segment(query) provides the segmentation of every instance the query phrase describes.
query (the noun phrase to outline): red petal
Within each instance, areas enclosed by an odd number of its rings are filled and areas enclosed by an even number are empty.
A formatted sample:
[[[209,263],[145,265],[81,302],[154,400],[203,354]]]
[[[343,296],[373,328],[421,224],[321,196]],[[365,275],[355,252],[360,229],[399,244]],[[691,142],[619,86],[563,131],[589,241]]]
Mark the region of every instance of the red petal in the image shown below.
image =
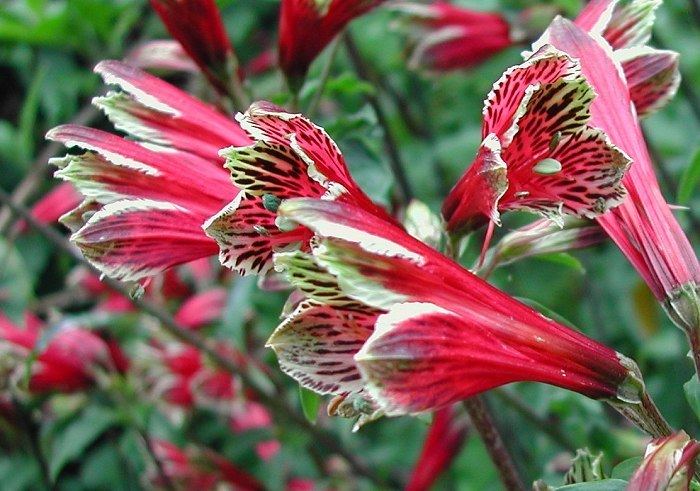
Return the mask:
[[[678,53],[672,51],[656,50],[652,48],[633,48],[615,51],[615,57],[622,65],[632,101],[640,118],[649,115],[663,106],[675,95],[680,83],[680,76],[678,62]]]

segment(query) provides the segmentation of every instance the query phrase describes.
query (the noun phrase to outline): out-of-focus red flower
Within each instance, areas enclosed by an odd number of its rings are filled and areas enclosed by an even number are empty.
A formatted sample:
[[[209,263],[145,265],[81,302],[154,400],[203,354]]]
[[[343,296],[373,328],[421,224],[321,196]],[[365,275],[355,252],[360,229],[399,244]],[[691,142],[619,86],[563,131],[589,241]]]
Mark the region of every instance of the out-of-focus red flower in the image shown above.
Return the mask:
[[[443,471],[447,469],[451,463],[457,456],[468,433],[467,426],[464,422],[457,419],[453,407],[446,407],[435,412],[428,432],[425,439],[421,453],[416,462],[406,487],[406,491],[428,491]]]
[[[277,440],[265,440],[267,441],[258,442],[255,446],[257,455],[264,461],[268,461],[278,454],[281,448],[281,443]]]
[[[209,449],[200,449],[193,447],[182,449],[169,442],[162,440],[154,440],[153,445],[155,453],[162,465],[166,475],[178,488],[202,491],[213,491],[219,488],[222,484],[229,485],[238,490],[245,491],[255,491],[264,489],[263,485],[253,476],[235,465],[219,454]],[[149,473],[150,481],[154,486],[165,488],[166,484],[156,468],[152,468]]]
[[[93,332],[75,327],[68,327],[60,330],[48,339],[48,344],[44,347],[40,346],[43,328],[36,320],[28,320],[24,329],[17,326],[0,313],[0,345],[4,345],[3,351],[13,353],[22,358],[29,356],[35,349],[37,353],[36,359],[32,361],[28,387],[31,392],[40,393],[53,391],[66,392],[73,392],[87,389],[95,383],[96,370],[111,370],[124,366],[126,357],[116,345],[110,348],[106,342]],[[116,353],[116,360],[111,354]]]
[[[55,222],[63,215],[81,203],[82,197],[80,193],[69,183],[61,183],[50,191],[32,206],[31,210],[31,214],[38,222],[46,224],[50,224]],[[23,232],[27,230],[27,225],[23,220],[17,223],[19,231]]]
[[[309,479],[297,478],[292,478],[287,482],[286,487],[286,491],[313,491],[318,488],[316,488],[315,482]]]
[[[230,87],[231,78],[239,76],[238,71],[238,63],[218,9],[214,0],[151,0],[151,4],[172,36],[181,44],[183,49],[202,71],[213,86],[222,93],[227,93]]]
[[[304,78],[312,62],[327,45],[335,38],[350,21],[381,4],[385,0],[282,0],[279,25],[279,40],[278,53],[280,66],[294,90],[298,89]]]
[[[115,61],[103,61],[95,69],[108,83],[120,86],[122,90],[94,100],[116,126],[130,134],[132,140],[94,129],[71,125],[56,127],[47,134],[48,138],[83,149],[84,153],[51,160],[58,167],[57,176],[72,183],[85,197],[84,203],[61,219],[74,232],[71,240],[80,247],[85,257],[106,275],[125,280],[135,280],[154,275],[174,266],[216,254],[217,245],[202,232],[202,223],[232,199],[238,191],[231,183],[227,172],[221,168],[222,159],[218,154],[219,149],[231,145],[244,145],[251,142],[239,125],[214,109],[165,82],[131,66]]]
[[[255,429],[271,427],[272,423],[272,418],[267,408],[259,403],[252,401],[245,401],[241,409],[234,412],[231,418],[231,427],[234,431],[239,432]]]
[[[700,453],[700,443],[689,438],[685,432],[682,431],[668,437],[656,439],[647,446],[646,452],[641,464],[630,479],[627,489],[632,490],[657,491],[687,491],[694,473],[696,459]]]
[[[418,30],[411,35],[417,40],[408,64],[413,68],[425,68],[431,70],[442,71],[460,68],[469,68],[479,64],[499,52],[521,41],[520,34],[512,28],[507,19],[498,12],[489,12],[477,11],[452,4],[446,1],[440,0],[430,4],[399,4],[395,8],[401,10]]]
[[[185,301],[175,315],[175,320],[182,325],[194,329],[198,329],[211,323],[219,319],[221,316],[226,303],[227,293],[224,288],[213,288],[213,289],[193,295]]]

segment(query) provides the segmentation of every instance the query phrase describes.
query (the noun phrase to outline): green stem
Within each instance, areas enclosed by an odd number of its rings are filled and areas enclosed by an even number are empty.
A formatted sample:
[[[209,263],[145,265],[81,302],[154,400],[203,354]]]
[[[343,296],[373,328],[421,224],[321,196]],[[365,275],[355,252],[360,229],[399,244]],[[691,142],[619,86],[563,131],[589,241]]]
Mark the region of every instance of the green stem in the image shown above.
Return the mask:
[[[335,39],[329,47],[327,56],[319,78],[319,85],[314,93],[305,113],[309,119],[313,119],[320,103],[323,93],[332,70],[332,66],[340,44],[339,39]]]

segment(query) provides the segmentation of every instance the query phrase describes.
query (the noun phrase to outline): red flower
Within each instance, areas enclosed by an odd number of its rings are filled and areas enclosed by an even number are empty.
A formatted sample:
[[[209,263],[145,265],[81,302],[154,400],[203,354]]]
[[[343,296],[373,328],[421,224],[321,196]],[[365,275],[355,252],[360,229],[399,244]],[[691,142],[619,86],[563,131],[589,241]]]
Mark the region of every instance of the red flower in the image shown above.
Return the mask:
[[[636,489],[648,491],[655,491],[688,490],[693,477],[695,466],[695,460],[700,453],[700,443],[690,439],[686,433],[682,431],[673,435],[655,440],[647,446],[646,452],[641,464],[630,479],[627,489]]]
[[[677,324],[688,332],[699,328],[697,287],[700,283],[700,265],[691,246],[662,195],[652,167],[651,160],[631,100],[630,89],[621,73],[616,53],[601,38],[592,36],[574,24],[564,19],[557,19],[540,41],[552,44],[580,60],[583,73],[598,94],[591,107],[591,124],[604,130],[613,143],[622,149],[634,162],[623,182],[629,193],[628,199],[619,207],[597,219],[600,224],[629,259]],[[652,24],[647,20],[641,34],[631,36],[635,43],[647,40]]]
[[[626,193],[620,182],[630,163],[629,158],[612,144],[603,132],[590,126],[591,104],[595,99],[595,93],[582,74],[580,65],[570,56],[545,45],[524,63],[506,71],[487,98],[484,109],[483,140],[473,164],[457,183],[444,202],[443,211],[449,232],[457,234],[472,230],[490,220],[492,224],[500,224],[500,211],[527,210],[539,213],[561,224],[564,214],[592,218],[621,203]]]
[[[28,387],[31,392],[40,393],[53,391],[66,392],[74,392],[89,388],[95,384],[95,371],[99,369],[109,370],[126,367],[127,363],[123,353],[117,346],[109,346],[97,335],[90,331],[75,327],[68,327],[61,329],[54,335],[49,337],[45,348],[41,344],[43,327],[38,319],[27,317],[26,326],[23,330],[0,313],[0,346],[3,352],[14,354],[22,358],[30,356],[33,351],[37,352],[36,359],[32,360]],[[18,363],[18,376],[22,377],[25,367],[25,363]]]
[[[184,50],[199,67],[213,86],[222,93],[227,93],[230,88],[231,78],[238,76],[238,62],[222,21],[220,13],[214,0],[151,0],[151,5],[158,14],[170,33],[182,46]]]
[[[198,329],[220,319],[221,315],[226,303],[227,293],[224,288],[213,288],[213,289],[193,295],[185,301],[175,315],[175,320],[180,324],[188,328]]]
[[[48,138],[85,149],[84,153],[51,160],[58,167],[57,176],[72,183],[85,197],[84,203],[61,219],[73,231],[72,241],[80,247],[86,258],[107,275],[126,280],[135,280],[161,272],[170,267],[215,254],[218,247],[201,230],[202,223],[232,199],[237,191],[222,168],[218,149],[231,144],[243,145],[250,142],[238,125],[212,108],[159,79],[120,62],[106,60],[94,69],[109,83],[119,85],[124,92],[112,92],[93,101],[107,114],[116,127],[128,133],[134,139],[126,139],[99,130],[71,125],[57,127],[48,133]]]
[[[291,86],[296,89],[302,82],[310,65],[316,57],[342,30],[350,21],[381,4],[384,0],[282,0],[279,25],[279,64],[290,82]]]
[[[426,436],[420,456],[416,462],[406,487],[406,491],[420,491],[429,490],[443,471],[447,469],[459,453],[469,430],[464,422],[457,420],[454,409],[450,406],[434,412],[433,420]]]
[[[32,216],[41,223],[48,224],[54,223],[63,215],[77,206],[81,202],[82,197],[70,183],[62,183],[55,187],[34,204],[31,209]],[[20,231],[25,231],[27,228],[25,221],[20,221],[18,225]]]
[[[408,15],[413,24],[418,27],[418,32],[413,36],[417,38],[417,45],[413,49],[409,63],[414,68],[426,68],[432,70],[444,71],[460,68],[469,68],[479,64],[499,52],[521,41],[520,36],[504,16],[496,12],[481,12],[454,5],[443,0],[439,0],[431,4],[399,4],[397,9]]]
[[[350,318],[347,325],[331,321],[328,315],[319,319],[316,365],[320,370],[328,360],[327,372],[308,370],[294,378],[323,379],[345,363],[334,355],[355,353],[354,359],[366,387],[388,415],[429,410],[453,403],[501,385],[516,381],[538,381],[566,388],[597,399],[607,400],[628,414],[655,410],[650,408],[636,364],[624,356],[544,316],[500,291],[394,225],[351,205],[334,201],[296,199],[283,202],[278,211],[282,216],[311,228],[319,237],[312,252],[317,267],[309,269],[306,283],[325,285],[317,276],[316,269],[325,269],[325,275],[335,276],[345,295],[375,308],[389,311],[377,318],[373,333],[357,353],[359,325]],[[656,425],[643,415],[643,428],[658,436],[668,429],[663,423]],[[308,352],[315,344],[300,338],[296,352]],[[285,349],[295,352],[292,338],[287,336]],[[339,351],[327,351],[329,340]],[[301,282],[288,275],[296,287]]]
[[[275,213],[280,201],[295,197],[314,197],[354,203],[387,220],[392,220],[387,213],[368,198],[351,177],[339,148],[324,130],[299,114],[292,114],[267,102],[256,102],[244,113],[237,116],[237,121],[255,143],[251,145],[230,147],[221,151],[234,183],[241,191],[236,198],[208,221],[204,227],[207,234],[216,240],[220,247],[219,258],[222,264],[242,274],[265,274],[272,266],[273,252],[295,248],[307,249],[312,234],[308,229],[284,223]]]

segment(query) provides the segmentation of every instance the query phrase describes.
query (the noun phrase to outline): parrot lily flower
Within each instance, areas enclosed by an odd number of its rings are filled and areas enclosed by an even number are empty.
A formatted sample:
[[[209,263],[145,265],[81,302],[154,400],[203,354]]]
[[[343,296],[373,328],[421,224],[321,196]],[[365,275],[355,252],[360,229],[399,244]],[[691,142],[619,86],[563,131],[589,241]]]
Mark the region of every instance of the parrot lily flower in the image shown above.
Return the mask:
[[[386,312],[377,317],[372,332],[359,350],[358,323],[337,321],[327,314],[318,318],[319,329],[308,329],[309,334],[294,346],[291,337],[285,337],[286,351],[309,354],[316,347],[315,365],[339,362],[347,364],[347,356],[354,351],[355,368],[361,376],[364,388],[387,414],[394,415],[432,410],[514,381],[538,381],[573,390],[589,397],[607,401],[653,435],[666,435],[669,430],[648,397],[636,365],[626,357],[542,315],[492,286],[433,249],[410,236],[399,227],[350,204],[334,201],[294,199],[283,202],[278,211],[282,216],[311,228],[318,237],[311,251],[317,268],[309,268],[305,283],[321,292],[328,283],[317,276],[319,267],[325,269],[325,277],[332,276],[347,297]],[[345,349],[343,360],[338,360],[329,345]],[[297,379],[317,376],[312,370],[296,375]]]
[[[651,491],[688,491],[695,467],[695,460],[700,453],[700,443],[691,439],[685,432],[681,431],[668,437],[656,439],[647,446],[646,452],[641,464],[630,479],[627,489],[641,489]]]
[[[700,265],[691,245],[662,195],[652,167],[651,160],[630,97],[628,86],[611,48],[600,36],[590,34],[568,20],[559,18],[555,20],[538,43],[551,44],[580,60],[583,73],[598,94],[591,106],[591,123],[606,132],[612,142],[623,150],[635,162],[623,180],[629,194],[628,199],[620,206],[598,218],[598,222],[632,263],[675,323],[689,335],[695,358],[696,366],[700,367],[700,354],[698,340],[700,333],[700,300],[697,295],[700,282]]]
[[[221,150],[220,154],[227,159],[225,165],[231,172],[231,179],[241,191],[230,203],[204,225],[205,232],[220,245],[219,257],[222,264],[242,274],[264,274],[272,268],[272,253],[295,248],[308,249],[308,243],[313,235],[308,229],[284,222],[275,213],[281,201],[295,197],[314,197],[354,203],[391,222],[391,217],[368,198],[351,177],[339,148],[324,130],[299,114],[292,114],[267,102],[256,102],[244,113],[237,116],[237,121],[255,143],[247,146],[235,146]]]
[[[381,4],[385,0],[282,0],[279,25],[279,63],[293,90],[298,90],[312,62],[321,52],[343,29],[352,20]]]
[[[613,145],[602,131],[589,126],[591,102],[595,100],[595,93],[584,77],[577,60],[546,44],[521,64],[506,71],[488,96],[484,109],[483,140],[474,162],[448,195],[442,209],[450,233],[457,235],[474,229],[490,221],[487,243],[494,224],[500,224],[500,211],[525,210],[536,212],[562,225],[564,214],[588,218],[593,218],[620,204],[626,193],[620,182],[630,163],[626,154]]]
[[[60,220],[74,232],[71,239],[94,266],[107,275],[127,281],[136,280],[159,273],[173,266],[216,254],[218,246],[201,231],[202,224],[238,193],[221,164],[218,149],[231,144],[245,145],[251,141],[237,124],[212,108],[156,77],[117,61],[103,61],[94,68],[108,83],[117,85],[123,90],[109,93],[92,101],[104,112],[117,128],[129,134],[130,140],[99,130],[73,125],[58,126],[47,133],[48,138],[85,151],[81,154],[52,159],[51,163],[59,167],[56,176],[70,182],[86,198],[83,203]]]
[[[151,0],[151,4],[174,39],[178,41],[191,60],[194,61],[212,85],[222,94],[228,93],[232,85],[232,78],[239,77],[238,68],[238,62],[226,31],[218,8],[214,0]]]

